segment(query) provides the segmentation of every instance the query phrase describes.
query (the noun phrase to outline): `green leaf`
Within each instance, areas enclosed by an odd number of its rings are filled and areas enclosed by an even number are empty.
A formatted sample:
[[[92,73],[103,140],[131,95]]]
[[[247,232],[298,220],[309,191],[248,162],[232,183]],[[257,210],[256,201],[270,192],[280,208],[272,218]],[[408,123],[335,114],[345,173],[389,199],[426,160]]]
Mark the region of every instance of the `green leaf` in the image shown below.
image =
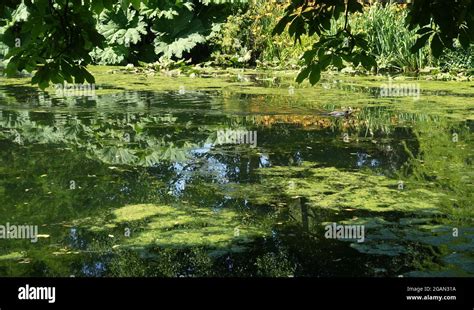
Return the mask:
[[[311,67],[307,66],[300,71],[296,79],[297,84],[298,83],[301,83],[307,78],[311,71]]]
[[[314,85],[320,80],[321,74],[321,66],[320,68],[319,64],[313,64],[311,67],[311,72],[309,76],[309,80],[312,85]]]
[[[11,59],[8,63],[6,68],[5,71],[5,72],[8,77],[12,77],[13,76],[17,73],[18,69],[16,62]]]
[[[73,77],[72,79],[73,71],[71,65],[70,65],[64,60],[62,60],[61,63],[61,71],[64,78],[68,83],[73,83]]]
[[[103,0],[103,4],[104,8],[106,8],[108,10],[112,10],[113,8],[113,6],[116,2],[113,0]]]
[[[355,42],[357,46],[358,46],[365,51],[368,51],[369,49],[369,45],[368,41],[363,38],[362,36],[358,35],[359,36],[355,36]]]
[[[85,68],[84,67],[82,68],[83,74],[87,82],[91,84],[95,83],[95,79],[93,75]]]
[[[348,1],[347,5],[349,12],[353,13],[357,12],[361,12],[363,11],[363,7],[361,3],[360,3],[356,0],[348,0]]]
[[[426,33],[418,38],[415,43],[411,48],[410,50],[412,53],[416,53],[419,50],[424,46],[425,46],[431,35],[431,33]]]
[[[50,77],[50,73],[51,73],[50,69],[48,66],[44,66],[37,70],[32,80],[32,83],[38,83],[39,88],[43,90],[49,86]]]
[[[121,6],[120,6],[123,11],[126,12],[127,12],[128,8],[130,4],[130,0],[121,0]]]
[[[317,50],[316,49],[313,49],[309,50],[304,53],[302,58],[304,59],[306,63],[311,63],[311,62],[314,58],[316,54]]]
[[[470,44],[470,40],[469,35],[466,30],[464,30],[460,33],[459,37],[459,41],[462,47],[467,50],[469,48]]]
[[[51,77],[51,82],[53,82],[55,84],[62,84],[64,83],[64,79],[62,75],[57,71],[55,71],[53,75]]]
[[[201,43],[206,43],[206,38],[202,35],[198,33],[193,33],[186,37],[176,39],[174,42],[168,43],[161,41],[160,38],[156,38],[154,43],[155,45],[155,53],[159,55],[162,54],[168,58],[172,58],[174,56],[178,58],[182,58],[184,52],[188,52],[192,49],[197,45]]]
[[[295,39],[299,39],[301,36],[305,31],[305,23],[302,17],[298,17],[294,18],[289,27],[288,30],[289,35],[295,37]]]
[[[141,0],[130,0],[131,3],[134,9],[136,9],[137,11],[141,8],[140,7]]]
[[[103,11],[104,7],[103,2],[102,0],[93,0],[91,4],[91,8],[94,13],[99,14]]]
[[[435,58],[439,58],[442,54],[444,47],[442,42],[439,36],[439,34],[435,34],[432,39],[431,43],[431,47],[432,53]]]
[[[272,32],[272,35],[278,35],[282,33],[285,29],[289,21],[289,17],[286,15],[280,19],[277,24],[274,28]]]
[[[333,55],[331,61],[333,66],[339,69],[343,68],[343,64],[342,59],[340,56],[334,55]]]
[[[332,58],[332,55],[330,55],[324,54],[326,55],[322,55],[320,59],[319,58],[318,66],[320,70],[324,70],[328,67],[331,62]]]
[[[359,54],[354,54],[351,59],[351,61],[353,64],[354,68],[358,66],[361,62],[362,56]]]
[[[74,78],[74,83],[80,84],[84,83],[85,78],[84,73],[84,72],[80,66],[74,65],[72,67],[72,75]]]
[[[369,70],[373,67],[376,66],[376,62],[374,58],[374,57],[365,54],[361,54],[360,57],[362,66],[367,70]]]

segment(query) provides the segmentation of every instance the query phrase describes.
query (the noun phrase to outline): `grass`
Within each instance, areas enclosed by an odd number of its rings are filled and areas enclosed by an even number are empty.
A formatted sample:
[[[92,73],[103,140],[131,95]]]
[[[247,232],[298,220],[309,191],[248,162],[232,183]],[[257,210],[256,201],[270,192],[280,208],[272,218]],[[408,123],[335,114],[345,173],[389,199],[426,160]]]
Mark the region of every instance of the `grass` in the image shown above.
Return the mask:
[[[408,11],[394,4],[384,6],[378,3],[365,9],[364,13],[354,15],[351,22],[354,30],[366,34],[369,44],[371,52],[376,56],[378,67],[383,70],[392,71],[400,71],[404,72],[417,71],[421,68],[428,66],[432,63],[429,48],[425,47],[420,50],[416,53],[412,53],[410,49],[416,41],[416,30],[409,30],[405,24],[405,19]]]

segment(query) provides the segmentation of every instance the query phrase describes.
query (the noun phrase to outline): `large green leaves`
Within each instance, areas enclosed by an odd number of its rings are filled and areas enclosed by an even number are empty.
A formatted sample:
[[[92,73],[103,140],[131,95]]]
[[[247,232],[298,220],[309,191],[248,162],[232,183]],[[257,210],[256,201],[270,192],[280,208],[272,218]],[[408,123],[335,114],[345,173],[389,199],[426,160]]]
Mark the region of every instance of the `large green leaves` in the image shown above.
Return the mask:
[[[100,33],[105,36],[107,46],[103,48],[96,48],[92,54],[93,60],[100,64],[120,64],[156,61],[163,56],[169,59],[174,58],[183,58],[185,54],[191,52],[197,45],[206,43],[215,23],[224,19],[227,15],[227,6],[212,6],[213,0],[206,3],[191,0],[167,1],[150,0],[146,2],[134,1],[123,1],[115,5],[113,10],[107,10],[100,14],[98,28]]]
[[[199,45],[208,42],[208,36],[212,33],[214,25],[225,20],[230,12],[228,5],[210,5],[211,0],[208,3],[199,1],[177,1],[175,5],[162,8],[160,12],[156,14],[156,18],[152,20],[152,30],[156,35],[153,41],[154,51],[158,57],[163,56],[167,58],[182,58],[187,53]]]
[[[130,8],[123,10],[119,5],[115,5],[113,9],[104,11],[100,14],[97,27],[98,31],[105,37],[107,46],[103,49],[97,47],[91,54],[95,62],[102,64],[119,64],[124,63],[126,59],[130,57],[130,53],[134,50],[132,45],[137,45],[148,33],[147,28],[147,24],[142,16],[135,10]]]
[[[78,5],[73,1],[59,1],[55,2],[44,0],[39,0],[34,2],[26,1],[18,3],[10,2],[3,4],[0,10],[5,14],[1,17],[6,17],[5,27],[1,39],[8,47],[8,53],[5,57],[8,61],[6,74],[10,76],[16,74],[17,71],[25,70],[29,72],[37,71],[32,80],[32,84],[38,84],[40,88],[46,88],[52,82],[56,83],[65,80],[81,83],[86,80],[90,82],[94,82],[93,78],[84,67],[92,61],[89,54],[93,47],[102,45],[103,37],[97,32],[91,8],[95,1],[85,1],[83,5]]]

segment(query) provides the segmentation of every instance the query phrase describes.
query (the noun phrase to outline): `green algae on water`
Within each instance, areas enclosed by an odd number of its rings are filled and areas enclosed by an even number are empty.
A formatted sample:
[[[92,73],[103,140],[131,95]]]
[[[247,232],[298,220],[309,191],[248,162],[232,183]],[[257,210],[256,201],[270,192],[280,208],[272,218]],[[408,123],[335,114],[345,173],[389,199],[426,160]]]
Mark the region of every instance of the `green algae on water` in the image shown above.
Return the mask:
[[[262,182],[270,188],[280,191],[289,197],[305,197],[311,207],[338,210],[350,208],[375,212],[386,212],[391,211],[408,212],[439,213],[437,204],[443,195],[416,185],[407,184],[402,190],[398,188],[398,181],[384,176],[355,171],[345,171],[332,167],[322,167],[306,162],[299,166],[287,167],[275,167],[262,169],[258,172],[263,178]]]
[[[128,205],[111,211],[113,217],[107,228],[127,228],[127,225],[137,223],[130,232],[130,236],[121,238],[122,245],[134,247],[160,246],[165,247],[183,247],[206,246],[213,248],[227,247],[231,249],[233,245],[243,244],[251,242],[253,238],[261,237],[266,233],[263,228],[249,225],[243,221],[240,215],[236,211],[226,209],[218,210],[192,206],[175,206],[155,204],[139,204],[135,205]],[[93,230],[97,232],[101,229],[95,226]]]

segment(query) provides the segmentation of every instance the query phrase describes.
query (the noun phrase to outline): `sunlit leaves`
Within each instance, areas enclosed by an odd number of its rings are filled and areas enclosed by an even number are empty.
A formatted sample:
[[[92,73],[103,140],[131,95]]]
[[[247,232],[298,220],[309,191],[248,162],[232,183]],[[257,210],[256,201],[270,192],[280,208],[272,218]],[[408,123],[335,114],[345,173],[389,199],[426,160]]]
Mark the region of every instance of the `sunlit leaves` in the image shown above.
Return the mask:
[[[44,89],[52,82],[73,81],[77,83],[84,81],[93,82],[93,78],[85,67],[91,60],[89,54],[93,47],[101,45],[103,38],[95,29],[95,21],[90,7],[94,4],[96,12],[103,8],[98,1],[86,1],[84,6],[74,5],[70,2],[52,2],[45,0],[38,0],[33,3],[29,2],[22,2],[16,6],[10,6],[9,10],[14,9],[11,16],[2,16],[7,18],[5,32],[0,39],[10,48],[6,57],[8,61],[6,75],[11,76],[22,70],[30,72],[36,71],[31,82]]]
[[[25,2],[21,2],[18,6],[13,12],[11,18],[10,23],[14,24],[14,23],[26,21],[27,20],[29,15],[28,8],[24,3]]]
[[[113,10],[104,11],[100,16],[98,26],[99,32],[105,36],[107,46],[103,48],[96,48],[91,55],[98,64],[120,64],[146,62],[154,62],[164,56],[168,59],[175,58],[182,58],[198,45],[206,43],[215,23],[227,17],[223,6],[219,11],[195,1],[182,0],[176,1],[166,0],[168,1],[123,1],[119,4],[115,5]],[[220,12],[221,16],[216,16],[216,12]]]
[[[103,161],[110,164],[128,165],[132,164],[136,162],[138,158],[133,151],[129,149],[112,146],[99,150],[98,154],[99,158]]]
[[[182,38],[178,38],[170,44],[160,40],[157,36],[155,43],[155,53],[159,55],[163,55],[167,58],[171,58],[174,56],[181,58],[185,52],[188,52],[194,48],[198,44],[206,42],[206,38],[198,33],[194,33]]]
[[[355,66],[361,65],[368,71],[377,65],[374,57],[368,53],[368,44],[364,37],[359,34],[349,36],[345,31],[341,31],[334,35],[321,36],[318,42],[313,45],[311,49],[305,52],[302,57],[305,63],[305,66],[297,77],[295,82],[302,83],[307,77],[312,85],[316,84],[320,79],[322,72],[331,66],[339,69],[343,67],[343,60],[351,63]],[[344,41],[351,40],[351,46],[345,46]]]
[[[354,64],[356,66],[360,63],[365,69],[369,70],[376,65],[374,57],[367,52],[369,48],[367,40],[360,34],[352,34],[347,19],[345,26],[338,30],[336,34],[330,34],[331,28],[331,22],[334,18],[338,18],[344,11],[348,19],[348,13],[362,12],[362,6],[357,0],[349,0],[346,5],[344,1],[321,0],[313,3],[309,3],[304,1],[294,1],[287,7],[285,16],[283,16],[274,29],[272,34],[280,34],[288,27],[288,33],[298,42],[303,35],[318,35],[319,39],[312,48],[303,54],[305,65],[295,80],[299,83],[308,78],[310,83],[314,85],[320,80],[322,72],[330,66],[337,68],[343,68],[343,59]]]
[[[128,49],[124,46],[117,45],[115,46],[108,46],[103,49],[99,48],[94,49],[91,55],[95,62],[101,65],[114,64],[120,64],[124,62],[128,54]]]
[[[354,0],[334,0],[306,1],[294,0],[287,7],[284,15],[279,21],[273,30],[273,34],[281,34],[287,29],[288,33],[298,42],[303,35],[317,35],[319,40],[312,49],[303,55],[305,65],[296,80],[300,82],[308,78],[312,84],[319,79],[320,72],[325,70],[329,65],[339,68],[343,67],[342,59],[356,67],[361,64],[367,71],[377,66],[374,55],[370,54],[371,47],[366,39],[359,34],[352,32],[350,25],[351,14],[364,11],[360,1]],[[420,26],[419,37],[411,50],[414,54],[429,43],[433,56],[440,57],[444,48],[453,48],[453,39],[458,39],[464,48],[468,48],[470,43],[474,40],[474,3],[469,0],[458,1],[452,0],[446,1],[416,0],[406,21],[413,30]],[[339,28],[336,34],[330,34],[331,20],[340,18],[344,12],[344,27]],[[326,56],[322,57],[321,49],[323,49]]]
[[[290,24],[288,30],[289,35],[295,38],[295,41],[300,39],[300,38],[306,31],[305,26],[305,22],[303,18],[304,17],[298,16],[294,18]]]
[[[146,24],[143,20],[143,17],[138,15],[135,11],[130,10],[124,11],[118,9],[116,12],[107,12],[102,14],[98,28],[100,32],[107,40],[109,44],[114,44],[125,45],[136,44],[141,40],[141,36],[147,34],[146,28]]]

